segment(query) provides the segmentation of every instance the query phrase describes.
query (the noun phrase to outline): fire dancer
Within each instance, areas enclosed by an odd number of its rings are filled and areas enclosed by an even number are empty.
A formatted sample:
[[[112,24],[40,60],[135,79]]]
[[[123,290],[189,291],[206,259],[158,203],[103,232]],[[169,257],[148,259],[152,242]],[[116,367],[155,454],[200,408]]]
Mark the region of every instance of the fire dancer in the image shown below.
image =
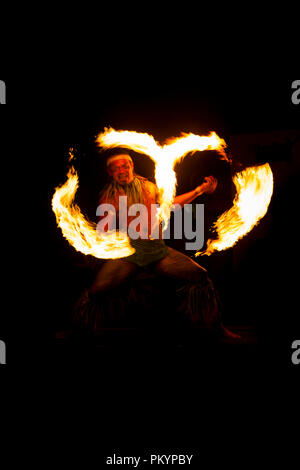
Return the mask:
[[[91,302],[99,302],[104,293],[111,292],[135,275],[141,270],[151,266],[157,273],[177,281],[183,281],[186,289],[186,308],[194,324],[218,329],[226,335],[236,337],[221,324],[220,301],[206,270],[186,255],[166,245],[159,229],[159,237],[154,239],[151,235],[153,228],[153,219],[150,219],[151,213],[151,207],[159,202],[159,194],[157,186],[148,180],[135,173],[133,161],[129,153],[123,149],[112,152],[107,160],[107,171],[111,180],[100,194],[100,204],[111,204],[119,216],[119,196],[127,196],[128,209],[134,204],[142,204],[146,209],[144,217],[139,218],[139,232],[140,236],[136,239],[130,239],[131,244],[136,250],[134,254],[124,258],[107,260],[101,267],[89,289],[84,292],[75,308],[75,321],[88,323],[87,311]],[[205,193],[210,194],[214,192],[218,183],[215,177],[207,176],[202,184],[191,191],[176,197],[173,203],[182,206],[190,203],[200,195]],[[109,226],[109,213],[105,220],[105,226],[100,217],[100,226],[102,230],[107,230]],[[131,221],[132,217],[127,216],[127,224]]]

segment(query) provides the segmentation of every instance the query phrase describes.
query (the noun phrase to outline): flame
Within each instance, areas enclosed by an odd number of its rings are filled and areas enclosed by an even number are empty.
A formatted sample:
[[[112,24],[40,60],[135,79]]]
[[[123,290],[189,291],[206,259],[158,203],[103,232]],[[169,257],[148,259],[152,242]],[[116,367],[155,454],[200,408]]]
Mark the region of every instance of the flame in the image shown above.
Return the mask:
[[[160,207],[157,213],[160,220],[165,222],[163,230],[167,229],[170,217],[170,211],[176,192],[176,175],[174,169],[176,163],[182,159],[190,152],[209,150],[217,150],[223,159],[227,159],[225,151],[226,143],[215,132],[211,132],[209,136],[201,136],[182,133],[181,137],[171,138],[163,145],[158,144],[153,137],[146,133],[140,133],[133,131],[117,131],[112,128],[106,128],[104,132],[98,135],[96,142],[103,148],[124,147],[149,156],[155,163],[155,176],[156,184],[159,190],[160,200],[159,199]]]
[[[220,216],[213,226],[217,234],[217,239],[213,240],[208,240],[206,251],[202,252],[197,252],[195,256],[204,255],[210,255],[216,251],[221,251],[229,248],[236,244],[238,240],[243,237],[252,230],[259,220],[265,216],[269,206],[273,192],[273,175],[269,164],[259,166],[246,168],[245,170],[236,174],[233,179],[236,189],[236,195],[231,208]]]
[[[176,175],[174,170],[175,164],[191,152],[207,150],[215,150],[220,154],[220,158],[228,160],[225,152],[226,144],[214,131],[207,136],[200,136],[192,134],[183,134],[179,137],[170,139],[162,146],[150,135],[133,131],[116,131],[109,127],[102,133],[98,135],[96,141],[102,148],[125,147],[146,155],[155,162],[155,177],[160,196],[159,220],[164,221],[164,230],[167,228],[170,216],[170,211],[176,192]],[[273,193],[273,176],[270,165],[266,164],[261,166],[249,168],[235,175],[233,180],[237,193],[231,209],[221,215],[214,225],[217,236],[216,240],[208,240],[206,252],[197,252],[196,255],[209,255],[216,251],[221,251],[231,247],[251,230],[266,213]],[[52,208],[55,214],[58,226],[61,228],[63,235],[76,250],[95,257],[105,259],[112,259],[126,257],[135,252],[126,234],[113,231],[97,235],[96,224],[89,221],[83,216],[78,206],[74,204],[75,195],[78,188],[78,175],[72,165],[67,176],[67,182],[56,189],[52,199]],[[75,157],[70,151],[70,161]]]
[[[87,255],[91,255],[97,258],[106,259],[113,259],[128,256],[136,251],[131,246],[128,238],[126,234],[113,231],[98,235],[96,229],[96,224],[89,221],[83,216],[78,206],[73,204],[76,192],[78,188],[78,176],[73,166],[71,166],[68,173],[66,182],[60,187],[56,188],[52,201],[52,208],[55,214],[58,226],[61,228],[63,235],[76,250]],[[70,154],[70,160],[74,157]]]

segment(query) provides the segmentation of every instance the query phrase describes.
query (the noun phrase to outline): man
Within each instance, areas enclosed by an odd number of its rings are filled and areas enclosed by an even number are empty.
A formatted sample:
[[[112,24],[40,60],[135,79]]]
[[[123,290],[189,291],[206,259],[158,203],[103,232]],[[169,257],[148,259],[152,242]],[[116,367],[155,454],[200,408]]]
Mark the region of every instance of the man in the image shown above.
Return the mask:
[[[134,254],[124,258],[105,261],[96,276],[94,281],[77,306],[77,315],[85,317],[85,323],[89,322],[86,313],[82,313],[90,302],[100,301],[101,295],[115,289],[141,270],[151,266],[157,274],[165,276],[176,281],[183,281],[186,287],[186,310],[194,324],[209,327],[215,327],[226,334],[234,336],[223,327],[220,318],[220,303],[212,282],[209,278],[206,270],[184,254],[167,246],[162,238],[162,233],[159,229],[159,237],[153,240],[152,234],[156,218],[151,218],[151,205],[157,204],[159,199],[158,189],[155,184],[135,173],[132,159],[129,153],[121,149],[113,152],[107,160],[107,170],[111,180],[101,193],[99,208],[103,204],[110,204],[115,208],[117,216],[119,216],[119,196],[127,196],[128,209],[134,204],[143,204],[147,209],[139,220],[138,238],[130,240],[132,245],[136,250]],[[218,184],[216,178],[208,176],[201,185],[191,191],[176,197],[173,203],[182,206],[190,203],[201,194],[214,192]],[[109,213],[104,220],[100,218],[97,229],[106,231],[110,225]],[[126,219],[129,226],[133,216],[129,215]]]

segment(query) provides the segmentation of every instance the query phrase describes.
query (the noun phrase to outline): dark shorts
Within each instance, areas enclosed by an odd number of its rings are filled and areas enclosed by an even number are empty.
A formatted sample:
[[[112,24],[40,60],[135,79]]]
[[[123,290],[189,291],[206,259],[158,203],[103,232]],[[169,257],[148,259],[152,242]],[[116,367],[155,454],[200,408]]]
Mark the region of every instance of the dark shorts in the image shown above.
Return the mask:
[[[134,254],[124,258],[123,259],[127,260],[141,267],[144,267],[152,263],[160,260],[167,256],[169,252],[168,248],[163,240],[158,239],[152,240],[145,240],[141,239],[133,240],[131,238],[130,242],[132,247],[136,250]]]

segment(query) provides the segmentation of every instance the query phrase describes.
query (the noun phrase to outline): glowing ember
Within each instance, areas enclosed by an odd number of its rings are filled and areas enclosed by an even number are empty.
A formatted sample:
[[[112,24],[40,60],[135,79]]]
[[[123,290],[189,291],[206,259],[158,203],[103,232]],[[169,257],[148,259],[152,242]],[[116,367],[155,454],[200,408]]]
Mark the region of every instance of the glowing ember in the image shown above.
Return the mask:
[[[217,234],[217,240],[208,240],[206,252],[197,252],[195,256],[202,255],[210,255],[216,251],[221,251],[229,248],[236,244],[236,242],[250,232],[253,228],[266,213],[273,193],[273,175],[269,164],[248,168],[241,172],[236,174],[233,179],[237,192],[231,208],[220,216],[213,226]]]
[[[52,201],[52,207],[55,214],[58,226],[61,228],[63,235],[74,248],[78,251],[88,255],[103,259],[119,258],[131,255],[135,251],[131,246],[128,238],[126,234],[115,232],[107,232],[100,236],[96,233],[96,224],[86,220],[82,214],[78,206],[73,204],[74,199],[78,186],[78,175],[72,166],[68,173],[66,183],[56,189]]]

